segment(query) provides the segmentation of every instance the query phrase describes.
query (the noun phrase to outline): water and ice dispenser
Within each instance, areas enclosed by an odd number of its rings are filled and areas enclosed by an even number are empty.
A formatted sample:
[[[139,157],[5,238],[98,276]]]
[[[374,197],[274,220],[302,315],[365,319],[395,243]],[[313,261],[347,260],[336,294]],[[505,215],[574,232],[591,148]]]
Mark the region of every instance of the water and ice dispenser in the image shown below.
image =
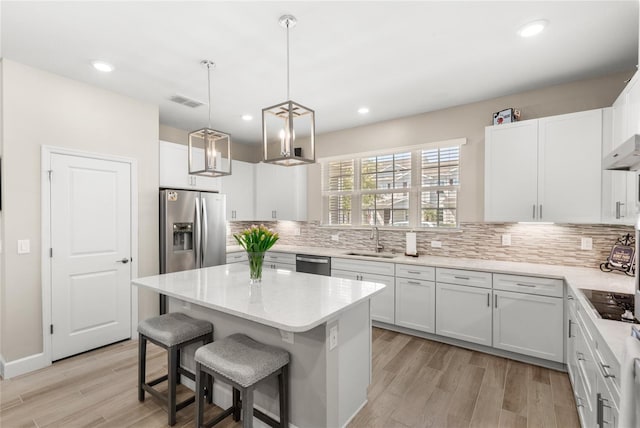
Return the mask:
[[[193,251],[193,223],[173,223],[173,252],[184,251]]]

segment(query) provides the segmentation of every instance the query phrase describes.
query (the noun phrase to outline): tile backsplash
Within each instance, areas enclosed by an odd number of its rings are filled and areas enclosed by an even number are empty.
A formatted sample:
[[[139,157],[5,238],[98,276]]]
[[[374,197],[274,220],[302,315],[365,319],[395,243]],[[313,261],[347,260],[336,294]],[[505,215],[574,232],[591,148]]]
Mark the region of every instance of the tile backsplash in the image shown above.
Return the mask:
[[[634,233],[633,226],[589,224],[538,224],[498,223],[462,223],[459,229],[446,231],[416,230],[418,254],[427,255],[564,265],[596,268],[606,260],[616,239],[627,233]],[[281,236],[279,243],[286,245],[348,249],[374,251],[374,242],[370,239],[371,229],[361,228],[334,228],[320,225],[315,222],[276,221],[278,222],[264,222],[265,226],[276,230]],[[380,242],[384,247],[384,251],[404,252],[406,230],[395,230],[381,229],[380,234]],[[235,241],[231,235],[251,225],[251,222],[228,222],[227,245],[236,245]],[[580,250],[582,237],[592,239],[592,250]],[[502,246],[502,234],[511,234],[511,246]],[[431,241],[441,241],[442,248],[431,248]],[[338,234],[338,242],[331,239]]]

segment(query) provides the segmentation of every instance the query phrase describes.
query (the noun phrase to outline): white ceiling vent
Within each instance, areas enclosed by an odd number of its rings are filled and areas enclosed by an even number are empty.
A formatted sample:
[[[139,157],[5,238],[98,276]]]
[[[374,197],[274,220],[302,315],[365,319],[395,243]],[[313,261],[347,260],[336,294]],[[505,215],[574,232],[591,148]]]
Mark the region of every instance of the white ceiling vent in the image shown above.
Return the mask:
[[[192,108],[196,108],[201,106],[205,104],[201,102],[193,99],[191,99],[181,95],[175,95],[171,97],[170,96],[170,100],[179,104],[181,104]]]

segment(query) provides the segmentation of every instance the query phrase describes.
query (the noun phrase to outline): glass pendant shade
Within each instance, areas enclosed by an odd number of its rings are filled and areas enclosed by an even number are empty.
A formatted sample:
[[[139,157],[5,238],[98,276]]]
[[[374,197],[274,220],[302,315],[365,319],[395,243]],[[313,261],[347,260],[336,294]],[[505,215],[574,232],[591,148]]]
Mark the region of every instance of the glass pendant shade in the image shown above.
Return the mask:
[[[215,177],[227,175],[231,175],[231,138],[228,134],[208,128],[204,128],[199,130],[191,132],[189,136],[188,150],[189,174]]]
[[[262,110],[264,162],[287,166],[291,166],[315,162],[315,112],[293,101],[287,101],[282,103]]]

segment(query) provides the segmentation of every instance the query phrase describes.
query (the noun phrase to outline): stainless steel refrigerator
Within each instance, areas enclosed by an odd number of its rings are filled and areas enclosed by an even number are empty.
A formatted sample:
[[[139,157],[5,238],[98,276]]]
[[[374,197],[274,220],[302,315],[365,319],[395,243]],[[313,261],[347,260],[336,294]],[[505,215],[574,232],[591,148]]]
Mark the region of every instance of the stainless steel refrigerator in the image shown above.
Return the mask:
[[[182,190],[162,189],[160,193],[160,273],[167,273],[226,264],[226,233],[225,210],[225,196],[217,193]],[[160,295],[160,314],[166,313],[166,296]]]

